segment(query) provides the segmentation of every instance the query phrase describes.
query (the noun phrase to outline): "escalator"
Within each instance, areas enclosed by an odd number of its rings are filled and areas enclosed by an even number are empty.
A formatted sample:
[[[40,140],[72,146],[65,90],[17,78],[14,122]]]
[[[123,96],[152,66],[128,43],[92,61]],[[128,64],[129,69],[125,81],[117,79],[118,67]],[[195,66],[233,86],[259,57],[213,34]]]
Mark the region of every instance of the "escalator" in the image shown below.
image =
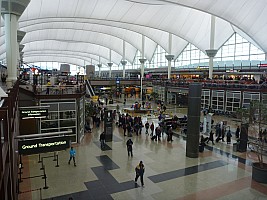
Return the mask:
[[[95,96],[94,90],[93,89],[89,81],[87,80],[85,80],[86,86],[86,95],[87,93],[90,97]]]

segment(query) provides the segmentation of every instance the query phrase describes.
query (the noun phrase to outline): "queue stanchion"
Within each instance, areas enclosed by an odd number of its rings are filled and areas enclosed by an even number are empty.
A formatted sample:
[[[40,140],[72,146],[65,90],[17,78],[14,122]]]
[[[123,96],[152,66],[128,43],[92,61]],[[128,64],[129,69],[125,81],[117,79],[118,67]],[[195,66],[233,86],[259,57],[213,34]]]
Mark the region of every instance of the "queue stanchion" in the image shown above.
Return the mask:
[[[21,164],[19,164],[19,181],[20,183],[23,182],[22,179],[22,171]]]
[[[57,161],[56,154],[56,152],[54,152],[54,157],[53,161]]]
[[[19,155],[21,167],[23,170],[23,166],[21,154]]]
[[[44,185],[43,189],[48,189],[47,182],[47,177],[45,171],[45,166],[43,172],[44,170],[44,172],[45,186]]]
[[[38,159],[38,163],[41,163],[41,155],[39,153]]]
[[[41,166],[40,170],[44,170],[44,168],[43,157],[41,158],[42,168]]]
[[[39,195],[40,193],[40,200],[42,200],[42,188],[39,188],[40,192]]]
[[[56,158],[57,164],[55,167],[59,167],[58,160],[58,155],[56,155],[57,160]]]

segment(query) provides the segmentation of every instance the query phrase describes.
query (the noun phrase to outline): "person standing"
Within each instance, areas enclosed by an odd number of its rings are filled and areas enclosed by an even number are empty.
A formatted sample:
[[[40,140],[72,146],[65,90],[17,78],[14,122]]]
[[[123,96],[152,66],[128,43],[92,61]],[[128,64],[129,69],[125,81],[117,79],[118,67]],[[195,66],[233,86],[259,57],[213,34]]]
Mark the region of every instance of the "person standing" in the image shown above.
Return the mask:
[[[124,135],[125,137],[126,135],[127,126],[125,122],[122,126]]]
[[[50,92],[51,82],[49,80],[47,83],[46,90],[46,94],[49,94]]]
[[[136,166],[135,170],[136,174],[135,181],[136,184],[139,177],[140,175],[140,178],[142,186],[144,186],[143,176],[145,171],[145,169],[144,165],[142,161],[140,161],[140,163]]]
[[[232,135],[230,129],[229,129],[226,136],[227,138],[227,144],[231,144],[231,139]]]
[[[70,160],[69,158],[68,164],[70,164],[70,162],[73,158],[74,166],[76,166],[76,163],[75,158],[76,152],[74,148],[72,146],[69,152],[70,156]]]
[[[105,145],[105,132],[102,132],[100,135],[101,150],[102,149],[104,149]]]
[[[148,121],[145,123],[145,127],[146,131],[145,134],[148,134],[149,127],[150,125]]]
[[[172,127],[170,127],[167,132],[168,133],[167,136],[168,134],[167,141],[171,141],[172,143],[173,139],[172,138],[173,134]]]
[[[133,157],[132,147],[133,143],[131,139],[128,139],[126,143],[127,147],[128,155],[129,157],[131,153],[131,157]]]
[[[235,133],[236,138],[239,138],[240,133],[240,129],[239,126],[238,126]]]
[[[151,132],[151,136],[153,136],[154,130],[154,123],[152,122],[150,126]]]

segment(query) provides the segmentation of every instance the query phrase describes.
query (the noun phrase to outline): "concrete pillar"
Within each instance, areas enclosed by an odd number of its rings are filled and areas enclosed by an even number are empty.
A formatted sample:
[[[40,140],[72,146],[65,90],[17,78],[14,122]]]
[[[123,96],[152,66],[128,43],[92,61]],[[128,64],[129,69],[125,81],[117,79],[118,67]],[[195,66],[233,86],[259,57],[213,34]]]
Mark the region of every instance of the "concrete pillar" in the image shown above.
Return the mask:
[[[127,61],[126,60],[122,60],[121,63],[123,67],[123,78],[125,78],[125,67],[127,63]]]
[[[5,34],[6,54],[7,68],[8,76],[6,81],[7,85],[7,89],[12,88],[12,87],[15,81],[16,83],[17,77],[17,73],[18,75],[17,68],[17,34],[18,22],[18,18],[16,15],[12,14],[4,14],[5,26]]]
[[[127,61],[125,59],[125,42],[123,39],[123,52],[122,59],[121,63],[123,67],[123,78],[125,78],[125,67],[127,63]]]
[[[186,156],[192,158],[196,158],[198,157],[199,147],[199,141],[200,121],[201,102],[202,84],[200,83],[191,83],[189,86],[188,107],[188,112],[187,131],[186,152]]]
[[[97,65],[99,69],[99,73],[98,76],[100,79],[101,75],[101,70],[102,64],[100,63],[98,64]]]
[[[174,55],[167,55],[165,56],[168,61],[168,79],[171,79],[171,62],[174,58]]]
[[[143,91],[143,85],[142,81],[143,83],[144,73],[144,63],[145,63],[147,59],[143,58],[144,59],[139,59],[139,60],[141,64],[141,71],[140,84],[141,88],[140,86],[140,95],[142,101]]]
[[[213,67],[214,65],[213,60],[216,55],[218,50],[210,49],[211,50],[206,50],[207,57],[208,55],[209,57],[209,79],[212,79],[213,75]]]
[[[109,76],[111,79],[111,75],[112,69],[111,70],[113,63],[111,61],[111,57],[112,53],[110,48],[109,51],[109,63],[107,63],[110,68],[109,72]]]
[[[168,54],[170,54],[165,56],[168,61],[168,79],[171,79],[171,62],[174,58],[174,55],[172,55],[172,35],[173,34],[169,33],[169,37],[168,48]]]
[[[19,61],[18,63],[17,78],[19,75],[20,66],[22,65],[22,60],[21,58],[23,54],[24,53],[20,51],[20,43],[26,34],[26,32],[18,30],[17,33],[17,60]]]
[[[112,68],[111,70],[113,63],[109,62],[110,63],[107,63],[110,68],[109,73],[109,78],[111,78]]]
[[[144,63],[145,63],[147,59],[145,59],[145,37],[146,36],[142,35],[142,53],[141,51],[142,58],[140,59],[139,60],[141,64],[140,71],[140,95],[142,101],[143,97],[142,99],[143,96],[143,85],[142,81],[143,83],[144,73]]]
[[[212,79],[213,75],[213,69],[214,65],[213,60],[216,55],[216,54],[218,50],[216,50],[214,49],[215,33],[215,21],[216,17],[212,15],[211,16],[211,21],[210,38],[210,49],[205,51],[208,57],[209,55],[209,79]]]
[[[7,89],[12,88],[13,84],[17,79],[17,73],[18,75],[17,68],[18,49],[17,44],[17,38],[18,20],[19,18],[26,8],[30,1],[31,0],[25,0],[21,1],[15,0],[2,0],[1,3],[1,13],[4,19],[5,23],[5,34],[6,54],[7,70],[8,76],[6,81],[7,85]]]

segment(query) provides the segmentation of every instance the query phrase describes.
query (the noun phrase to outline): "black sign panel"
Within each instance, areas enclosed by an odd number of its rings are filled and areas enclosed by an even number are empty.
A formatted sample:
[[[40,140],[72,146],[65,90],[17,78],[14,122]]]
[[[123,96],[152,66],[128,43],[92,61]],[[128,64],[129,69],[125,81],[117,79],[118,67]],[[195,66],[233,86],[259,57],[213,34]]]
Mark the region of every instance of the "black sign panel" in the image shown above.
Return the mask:
[[[104,131],[106,136],[105,138],[107,142],[108,142],[112,141],[113,135],[113,121],[112,112],[111,110],[107,110],[105,111],[104,126]]]
[[[28,140],[18,141],[18,148],[19,154],[23,155],[27,155],[43,153],[49,152],[58,151],[64,150],[70,147],[70,139],[67,135],[63,137],[44,138],[36,139],[32,139]]]
[[[20,110],[20,115],[21,119],[39,118],[44,118],[48,116],[48,109],[22,109],[24,110]]]

